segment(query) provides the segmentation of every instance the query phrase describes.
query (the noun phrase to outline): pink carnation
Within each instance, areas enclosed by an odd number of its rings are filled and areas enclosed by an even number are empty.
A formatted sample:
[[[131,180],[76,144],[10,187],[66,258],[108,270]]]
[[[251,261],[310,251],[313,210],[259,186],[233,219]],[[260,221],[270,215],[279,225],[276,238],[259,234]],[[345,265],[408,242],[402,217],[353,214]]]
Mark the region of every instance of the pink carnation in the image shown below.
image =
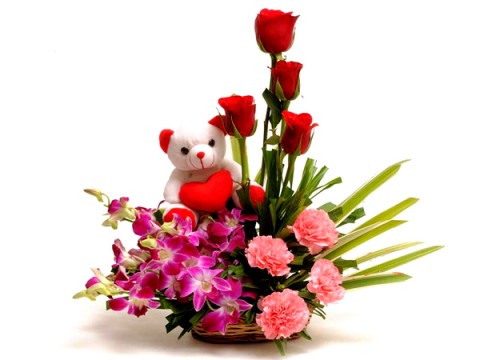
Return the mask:
[[[287,226],[294,233],[296,238],[300,244],[307,247],[312,255],[318,254],[320,252],[325,248],[331,248],[338,240],[338,231],[336,231],[335,224],[324,210],[310,209],[306,209],[298,216],[293,226]]]
[[[248,262],[252,267],[257,267],[261,269],[266,269],[273,276],[281,276],[289,274],[290,269],[287,265],[293,261],[294,256],[288,249],[284,241],[280,238],[272,238],[272,236],[257,236],[251,240],[248,247],[245,252]]]
[[[318,259],[312,267],[310,274],[310,279],[307,285],[307,289],[312,293],[315,293],[318,299],[325,305],[342,299],[345,292],[344,288],[339,285],[342,283],[342,277],[336,266],[330,261],[326,259]]]
[[[298,295],[298,291],[294,291],[286,288],[283,292],[275,292],[262,299],[258,305],[262,313],[256,315],[256,321],[264,333],[266,338],[270,340],[290,337],[291,335],[302,331],[308,323],[310,314],[309,308],[304,300]]]

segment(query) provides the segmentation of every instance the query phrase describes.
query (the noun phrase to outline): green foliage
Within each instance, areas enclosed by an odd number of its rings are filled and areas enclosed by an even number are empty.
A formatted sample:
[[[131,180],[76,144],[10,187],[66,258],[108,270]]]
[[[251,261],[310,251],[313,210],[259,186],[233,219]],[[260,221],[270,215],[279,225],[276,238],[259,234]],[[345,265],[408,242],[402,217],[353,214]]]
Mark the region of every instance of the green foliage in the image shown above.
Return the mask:
[[[373,178],[366,183],[341,203],[336,208],[342,210],[334,216],[333,220],[338,224],[341,223],[354,209],[372,193],[382,185],[396,174],[399,170],[402,164],[409,160],[405,160],[390,166]]]
[[[377,285],[393,283],[406,281],[411,278],[410,276],[402,273],[389,273],[385,274],[381,274],[368,276],[364,276],[354,277],[348,278],[343,281],[342,286],[347,290],[363,287]]]

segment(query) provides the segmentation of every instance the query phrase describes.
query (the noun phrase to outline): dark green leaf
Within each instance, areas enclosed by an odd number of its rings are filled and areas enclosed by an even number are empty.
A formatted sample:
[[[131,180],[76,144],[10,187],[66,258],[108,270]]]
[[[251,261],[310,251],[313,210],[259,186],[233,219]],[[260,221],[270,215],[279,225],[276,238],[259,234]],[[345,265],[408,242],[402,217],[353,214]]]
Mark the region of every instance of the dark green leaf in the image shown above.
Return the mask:
[[[271,121],[272,129],[275,129],[280,122],[282,118],[281,114],[282,108],[281,102],[279,100],[269,89],[265,89],[262,95],[268,106],[271,110]]]
[[[161,210],[159,209],[157,210],[156,210],[153,214],[155,218],[155,219],[159,224],[163,224],[163,214]]]

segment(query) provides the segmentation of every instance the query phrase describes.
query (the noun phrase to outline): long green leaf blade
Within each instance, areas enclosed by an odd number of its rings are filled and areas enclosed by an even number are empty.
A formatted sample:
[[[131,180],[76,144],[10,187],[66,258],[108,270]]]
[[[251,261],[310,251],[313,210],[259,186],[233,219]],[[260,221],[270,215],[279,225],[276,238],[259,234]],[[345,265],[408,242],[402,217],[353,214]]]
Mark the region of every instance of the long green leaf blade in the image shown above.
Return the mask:
[[[343,281],[342,286],[347,290],[363,287],[377,285],[392,283],[401,282],[405,281],[411,278],[411,276],[401,273],[388,273],[386,274],[381,274],[369,276],[364,276],[353,278],[348,278]]]
[[[368,220],[355,229],[359,229],[364,227],[369,226],[378,222],[385,221],[392,219],[399,214],[416,203],[420,199],[416,198],[408,198],[395,205],[379,214]]]
[[[405,160],[390,166],[362,186],[356,191],[336,207],[342,209],[341,214],[339,214],[335,220],[336,225],[340,223],[367,197],[392,177],[398,172],[402,164],[409,160]]]
[[[357,276],[361,275],[379,273],[387,271],[412,261],[429,254],[443,248],[443,246],[432,246],[427,248],[419,250],[396,258],[366,269],[362,270],[351,275],[352,276]]]
[[[417,245],[422,244],[422,242],[405,242],[407,243],[403,243],[395,245],[375,251],[362,256],[356,259],[357,264],[363,263],[367,261],[369,261],[375,258],[383,256],[394,252],[403,250],[410,247]]]
[[[396,220],[391,220],[381,223],[372,225],[368,227],[354,231],[340,238],[338,242],[335,246],[321,254],[321,256],[329,260],[333,260],[339,257],[343,254],[373,238],[385,232],[402,224],[406,223],[406,221]]]

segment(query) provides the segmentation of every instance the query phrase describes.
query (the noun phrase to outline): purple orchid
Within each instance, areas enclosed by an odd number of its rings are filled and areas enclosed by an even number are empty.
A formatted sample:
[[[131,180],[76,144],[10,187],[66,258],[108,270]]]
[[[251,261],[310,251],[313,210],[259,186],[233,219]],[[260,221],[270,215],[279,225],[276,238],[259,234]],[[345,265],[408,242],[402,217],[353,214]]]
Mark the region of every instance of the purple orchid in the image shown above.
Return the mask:
[[[133,232],[137,235],[142,236],[151,235],[156,238],[156,234],[162,229],[158,223],[155,218],[154,213],[157,209],[149,209],[141,207],[136,207],[135,220],[132,225]]]
[[[168,237],[163,240],[158,240],[157,248],[152,250],[152,257],[153,261],[158,262],[161,266],[162,271],[169,275],[177,275],[181,270],[183,266],[182,262],[189,260],[189,256],[182,252],[189,239],[185,236],[177,235],[179,236]]]
[[[246,221],[256,221],[258,218],[255,214],[247,215],[242,214],[241,210],[237,208],[233,208],[231,212],[226,209],[220,211],[218,214],[219,219],[222,223],[231,228],[234,228],[241,224],[242,224]]]
[[[117,268],[120,266],[133,271],[137,269],[139,265],[145,262],[149,258],[149,254],[145,251],[138,249],[132,249],[127,252],[125,248],[120,239],[116,239],[112,247],[115,263],[112,267]]]
[[[249,310],[253,306],[246,301],[238,298],[242,295],[242,285],[240,281],[238,281],[230,278],[226,280],[229,284],[231,289],[226,291],[217,291],[214,296],[209,296],[209,301],[220,307],[214,311],[207,314],[202,321],[202,327],[207,331],[212,331],[210,332],[218,331],[224,335],[228,324],[236,324],[239,320],[241,312]]]
[[[188,269],[185,275],[179,280],[180,290],[180,296],[185,297],[193,293],[193,304],[196,311],[199,311],[205,303],[207,295],[216,289],[220,291],[229,291],[231,288],[229,282],[219,277],[219,274],[223,272],[223,269],[208,269],[197,267]]]
[[[116,199],[112,200],[108,207],[109,218],[104,221],[102,225],[107,227],[109,226],[113,228],[113,229],[117,229],[118,225],[118,221],[126,220],[133,221],[135,220],[135,210],[128,204],[129,198],[127,197],[122,197],[118,200]]]
[[[74,295],[74,298],[79,298],[86,297],[94,301],[96,297],[100,295],[109,296],[119,294],[123,292],[121,288],[116,285],[110,278],[103,275],[99,269],[92,269],[95,276],[91,278],[86,282],[85,287],[86,289],[81,291]]]
[[[145,273],[147,274],[136,273],[141,275],[137,284],[130,289],[128,300],[122,297],[113,299],[109,301],[109,307],[115,311],[121,311],[128,307],[128,313],[138,317],[144,315],[149,308],[158,308],[161,303],[152,300],[155,296],[155,291],[158,287],[158,276],[153,273]]]

